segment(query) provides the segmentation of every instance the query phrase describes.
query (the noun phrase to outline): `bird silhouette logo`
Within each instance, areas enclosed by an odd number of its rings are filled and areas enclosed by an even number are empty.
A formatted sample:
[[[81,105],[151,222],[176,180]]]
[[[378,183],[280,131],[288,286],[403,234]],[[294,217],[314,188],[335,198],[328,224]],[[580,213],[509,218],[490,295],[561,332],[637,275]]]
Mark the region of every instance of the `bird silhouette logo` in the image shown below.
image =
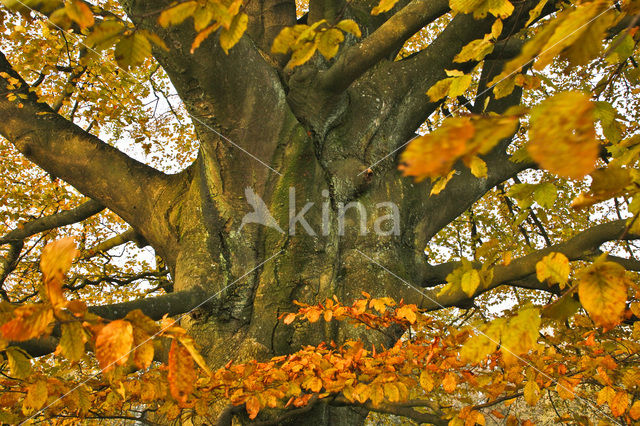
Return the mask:
[[[245,196],[249,205],[253,207],[254,211],[248,213],[242,218],[242,222],[238,232],[246,225],[244,224],[253,223],[260,224],[274,229],[284,234],[284,232],[271,214],[267,206],[260,196],[254,192],[252,188],[246,186],[245,191]]]

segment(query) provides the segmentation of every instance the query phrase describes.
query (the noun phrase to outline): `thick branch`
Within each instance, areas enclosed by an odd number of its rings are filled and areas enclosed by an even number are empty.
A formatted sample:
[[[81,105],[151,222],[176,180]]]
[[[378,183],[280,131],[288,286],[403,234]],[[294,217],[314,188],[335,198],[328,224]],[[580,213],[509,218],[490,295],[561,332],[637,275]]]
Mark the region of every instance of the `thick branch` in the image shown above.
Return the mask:
[[[439,296],[439,288],[422,292],[423,297],[422,308],[428,310],[436,310],[444,307],[469,305],[473,299],[482,293],[502,285],[507,284],[525,288],[536,289],[558,293],[557,289],[551,288],[545,283],[536,283],[533,276],[536,270],[536,264],[545,256],[552,252],[562,253],[571,260],[577,260],[583,258],[585,254],[597,250],[599,246],[606,242],[620,238],[626,228],[626,220],[620,220],[594,226],[584,231],[567,241],[540,250],[512,261],[508,266],[495,266],[493,282],[486,288],[480,288],[471,298],[460,289],[455,289],[445,295]],[[460,266],[460,262],[450,262],[428,268],[422,277],[422,285],[426,287],[433,287],[446,281],[446,276],[456,268]],[[623,238],[632,239],[640,238],[636,235],[627,235]],[[636,263],[627,262],[622,263],[627,263],[634,268],[640,266]],[[620,258],[612,257],[611,261],[620,261]]]
[[[433,414],[425,413],[416,410],[408,403],[400,403],[396,404],[392,403],[386,403],[375,405],[368,401],[363,404],[353,403],[341,396],[339,396],[332,401],[331,405],[342,406],[360,406],[372,411],[387,414],[391,414],[409,418],[421,423],[427,423],[435,425],[447,425],[448,421],[439,416]],[[427,401],[414,401],[414,406],[428,406],[429,402]]]
[[[422,28],[444,14],[449,10],[448,0],[413,0],[389,19],[368,37],[361,42],[350,47],[340,55],[338,59],[329,70],[320,76],[320,87],[339,93],[344,90],[354,81],[378,62],[400,46],[410,37]]]
[[[133,228],[131,228],[119,234],[100,243],[83,253],[83,258],[89,258],[94,256],[97,254],[106,252],[111,249],[131,241],[136,242],[141,247],[149,244],[141,238]]]
[[[16,229],[1,237],[0,238],[0,245],[24,240],[24,239],[41,232],[68,225],[82,221],[102,211],[105,207],[99,202],[94,200],[90,200],[73,209],[64,211],[48,216],[37,219],[23,224],[21,228]]]
[[[89,312],[110,320],[121,319],[128,313],[139,308],[146,315],[155,320],[160,320],[166,313],[169,316],[175,316],[189,312],[199,307],[207,298],[206,293],[200,289],[196,288],[190,290],[173,293],[153,298],[142,299],[126,302],[100,306],[95,306],[89,307]],[[42,338],[29,340],[24,342],[12,342],[12,345],[22,348],[33,357],[38,357],[54,352],[58,343],[58,338],[51,336]]]
[[[0,98],[0,115],[4,118],[0,122],[0,134],[13,143],[20,152],[48,172],[65,180],[84,194],[98,201],[118,214],[131,224],[143,227],[147,222],[153,208],[154,196],[157,190],[167,182],[166,175],[131,158],[57,114],[45,104],[39,102],[35,94],[29,92],[29,86],[11,67],[4,55],[0,52],[0,71],[8,74],[19,81],[19,87],[11,90],[17,98],[10,100],[4,92]],[[0,84],[3,88],[12,86],[7,78],[0,77]]]

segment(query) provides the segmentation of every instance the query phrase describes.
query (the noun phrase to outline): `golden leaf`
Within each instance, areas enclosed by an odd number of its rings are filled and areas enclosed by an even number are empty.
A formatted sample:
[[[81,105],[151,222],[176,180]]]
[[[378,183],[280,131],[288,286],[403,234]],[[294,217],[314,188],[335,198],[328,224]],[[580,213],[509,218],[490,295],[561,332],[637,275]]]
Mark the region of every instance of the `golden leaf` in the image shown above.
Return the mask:
[[[609,386],[605,386],[598,392],[597,397],[597,403],[598,405],[609,404],[613,399],[615,395],[616,394],[614,389]]]
[[[62,239],[54,241],[46,245],[41,256],[40,266],[43,276],[43,280],[47,297],[53,306],[58,306],[66,302],[62,294],[62,287],[65,275],[70,268],[73,261],[78,254],[74,239],[70,237],[67,237]]]
[[[94,18],[93,14],[88,6],[81,0],[73,0],[65,2],[64,7],[68,17],[75,22],[82,28],[91,27],[94,23]]]
[[[481,158],[477,156],[472,156],[470,162],[470,170],[473,175],[478,178],[486,178],[488,174],[488,169],[485,161],[481,159]]]
[[[422,370],[419,381],[421,386],[426,392],[430,392],[434,389],[435,383],[433,377],[427,370]]]
[[[91,29],[92,30],[85,40],[86,45],[93,48],[98,51],[106,49],[115,43],[118,37],[124,30],[123,24],[117,21],[108,20],[100,23]]]
[[[148,39],[143,35],[137,32],[124,37],[116,44],[114,55],[117,62],[120,67],[127,69],[134,66],[138,66],[144,63],[145,59],[151,56],[151,45]]]
[[[480,277],[477,270],[473,269],[472,270],[466,271],[463,275],[461,279],[461,287],[464,292],[470,297],[472,297],[478,287],[480,283]]]
[[[627,392],[623,391],[618,391],[609,403],[609,406],[613,415],[616,417],[622,416],[625,412],[629,404],[629,398]]]
[[[449,0],[449,5],[453,11],[466,14],[473,13],[474,18],[478,19],[483,18],[489,13],[497,17],[504,18],[510,16],[514,9],[514,6],[507,0]]]
[[[464,46],[460,52],[455,56],[454,61],[458,63],[463,63],[469,61],[479,61],[489,54],[493,52],[494,44],[490,40],[484,39],[478,39],[471,42]],[[501,22],[500,20],[495,22]]]
[[[334,57],[337,53],[339,49],[340,43],[344,42],[344,36],[342,32],[334,28],[329,29],[320,33],[318,43],[318,50],[326,59],[330,59]]]
[[[27,390],[27,394],[24,400],[23,405],[23,410],[30,413],[35,410],[38,410],[44,406],[47,400],[48,395],[47,384],[45,380],[38,380],[37,382],[28,386]]]
[[[96,349],[95,355],[99,362],[102,370],[106,372],[110,370],[116,365],[126,365],[133,343],[133,330],[130,322],[123,320],[113,320],[102,328],[96,337],[95,345]]]
[[[474,136],[475,128],[467,117],[457,117],[445,120],[443,124],[433,132],[423,136],[419,136],[411,142],[403,153],[401,158],[402,164],[401,169],[405,176],[415,176],[418,181],[428,177],[446,176],[454,164],[466,151],[467,142]]]
[[[185,404],[193,390],[196,378],[196,374],[192,357],[187,349],[174,339],[172,342],[169,354],[169,367],[168,378],[171,395],[181,404]]]
[[[6,349],[5,354],[7,358],[11,376],[17,379],[24,379],[28,377],[32,374],[32,370],[31,363],[26,353],[20,349],[14,347],[10,347]]]
[[[380,0],[379,4],[372,9],[371,14],[374,15],[378,15],[382,13],[386,12],[390,10],[395,6],[398,1],[399,0]]]
[[[186,1],[170,8],[163,10],[158,19],[158,23],[165,28],[171,25],[177,25],[181,23],[185,20],[190,16],[192,16],[198,6],[198,1]]]
[[[537,383],[533,380],[529,380],[524,388],[524,397],[527,404],[531,406],[535,406],[540,398],[540,389]]]
[[[154,356],[154,346],[150,336],[140,328],[134,327],[133,330],[133,346],[135,347],[133,361],[137,368],[142,369],[148,368],[152,363]]]
[[[336,26],[339,29],[343,31],[351,34],[358,38],[362,37],[361,36],[361,32],[357,23],[354,21],[350,19],[346,19],[339,22]]]
[[[593,114],[594,106],[587,95],[579,92],[570,91],[560,93],[549,98],[533,108],[531,115],[531,126],[529,132],[530,142],[526,145],[531,158],[544,168],[559,175],[576,179],[581,178],[593,170],[599,153],[599,144],[596,138]]]
[[[523,354],[537,347],[537,342],[541,321],[540,313],[538,308],[526,307],[521,309],[515,317],[510,319],[503,330],[501,351],[504,357],[505,363],[510,364],[516,361],[518,355]]]
[[[85,353],[85,343],[87,340],[83,327],[79,322],[74,321],[61,324],[61,337],[56,352],[59,351],[69,360],[73,362],[79,361]]]
[[[560,288],[564,288],[568,281],[570,270],[568,257],[561,253],[552,252],[536,264],[536,272],[538,280],[541,282],[548,280],[550,284],[559,284]]]
[[[226,54],[235,45],[236,45],[246,30],[248,23],[248,15],[244,13],[239,13],[234,16],[228,29],[223,28],[220,33],[220,45]]]
[[[448,393],[452,393],[455,389],[457,385],[457,378],[455,374],[451,372],[448,372],[443,379],[442,384],[444,390]]]
[[[605,261],[600,258],[591,265],[581,271],[578,277],[579,281],[578,292],[581,304],[597,325],[602,326],[606,329],[612,328],[621,321],[627,298],[627,289],[629,282],[623,267],[616,263]]]

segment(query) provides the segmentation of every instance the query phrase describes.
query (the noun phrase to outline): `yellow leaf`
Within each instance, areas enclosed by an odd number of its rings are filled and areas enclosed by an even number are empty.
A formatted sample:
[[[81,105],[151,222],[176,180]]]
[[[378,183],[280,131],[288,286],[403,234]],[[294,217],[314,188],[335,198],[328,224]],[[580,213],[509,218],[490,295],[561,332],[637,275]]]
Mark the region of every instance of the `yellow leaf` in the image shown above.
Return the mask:
[[[479,332],[465,342],[460,352],[460,356],[466,361],[476,363],[482,361],[489,355],[496,351],[503,331],[506,323],[504,318],[500,318],[493,321],[484,332]]]
[[[400,393],[397,386],[392,382],[388,383],[386,383],[382,386],[384,387],[384,392],[387,398],[390,402],[399,402],[400,400]]]
[[[181,23],[190,16],[192,16],[198,6],[198,1],[188,1],[186,2],[180,3],[175,6],[165,10],[161,13],[158,19],[158,23],[165,28],[171,25],[177,25]]]
[[[27,394],[24,400],[23,405],[23,410],[28,413],[33,411],[38,410],[44,406],[47,400],[48,395],[47,384],[45,380],[40,380],[35,383],[28,386],[27,390]]]
[[[489,54],[493,52],[494,45],[491,41],[484,39],[479,39],[471,42],[464,46],[460,52],[454,57],[454,62],[463,63],[469,61],[479,61]],[[501,22],[500,20],[495,22]]]
[[[510,364],[516,361],[518,355],[523,354],[537,347],[537,342],[541,321],[540,313],[538,308],[528,307],[520,309],[516,317],[509,320],[507,326],[505,326],[502,335],[502,342],[501,351],[506,364]]]
[[[612,399],[609,404],[612,414],[616,417],[622,416],[625,412],[629,404],[629,398],[627,392],[623,391],[618,391]]]
[[[86,28],[94,25],[94,18],[93,14],[90,9],[83,1],[79,0],[73,0],[65,2],[64,7],[68,17],[75,22],[82,28]]]
[[[529,380],[524,388],[524,397],[527,404],[531,406],[535,406],[540,398],[540,388],[534,380]]]
[[[93,27],[91,32],[85,40],[85,44],[99,51],[107,48],[114,44],[119,36],[124,30],[123,24],[117,21],[110,20],[108,21],[104,21]]]
[[[137,32],[122,38],[116,45],[114,55],[119,66],[125,69],[143,64],[146,58],[151,57],[151,45],[148,39],[143,35]]]
[[[212,374],[204,359],[196,347],[195,342],[191,336],[184,335],[179,338],[180,343],[185,347],[193,359],[203,370],[203,371],[209,375]]]
[[[83,327],[79,322],[74,321],[61,324],[61,336],[58,347],[63,356],[64,356],[69,360],[73,362],[79,361],[85,353],[85,343],[87,340]]]
[[[532,9],[530,10],[529,14],[529,18],[525,25],[526,26],[528,27],[533,21],[539,17],[544,7],[547,3],[548,0],[540,0],[536,6]]]
[[[468,74],[460,77],[457,77],[453,79],[449,87],[448,94],[449,98],[455,98],[460,95],[464,94],[470,85],[472,80],[472,74]]]
[[[373,15],[377,15],[388,11],[392,9],[398,1],[399,0],[380,0],[379,4],[372,9],[371,14]]]
[[[336,26],[339,29],[343,31],[351,34],[358,38],[362,37],[361,36],[361,32],[357,23],[354,21],[350,19],[346,19],[339,22]]]
[[[545,100],[533,109],[531,115],[531,126],[529,132],[530,142],[526,145],[531,158],[544,168],[559,175],[576,179],[581,178],[593,170],[599,153],[599,144],[596,138],[593,113],[594,107],[588,96],[579,92],[571,91],[560,93]]]
[[[570,271],[569,262],[568,258],[564,254],[552,252],[536,264],[536,272],[538,280],[541,282],[548,280],[550,284],[559,284],[561,289],[567,284]]]
[[[415,305],[405,305],[401,307],[396,311],[396,317],[400,318],[401,319],[405,319],[410,323],[412,324],[416,322],[417,318],[417,316],[415,310]]]
[[[230,27],[227,29],[223,28],[220,33],[220,44],[225,53],[228,54],[228,52],[240,39],[246,30],[248,23],[248,15],[244,13],[239,13],[233,17]]]
[[[489,13],[497,17],[504,18],[510,16],[514,9],[514,6],[507,0],[450,0],[449,5],[453,11],[466,14],[473,13],[474,18],[478,19],[483,18]]]
[[[171,395],[181,404],[185,404],[188,398],[192,393],[196,379],[196,374],[192,357],[187,349],[174,339],[172,342],[169,354],[169,366],[168,378]]]
[[[484,160],[477,156],[473,156],[470,161],[470,170],[473,175],[478,178],[486,178],[488,173],[487,165]]]
[[[101,329],[96,337],[95,345],[96,349],[95,355],[99,362],[102,370],[106,372],[110,370],[116,365],[126,365],[133,343],[133,330],[130,322],[123,320],[113,320]]]
[[[45,281],[54,280],[63,280],[65,275],[70,268],[73,261],[78,254],[74,239],[70,237],[66,237],[52,242],[46,245],[41,256],[40,267]]]
[[[613,399],[615,395],[615,390],[608,386],[605,386],[598,392],[597,397],[597,404],[599,405],[610,404]]]
[[[629,282],[623,267],[616,263],[598,260],[580,272],[578,291],[581,304],[597,325],[602,326],[606,329],[610,329],[621,321],[627,298],[627,289]]]
[[[465,272],[462,277],[461,282],[461,287],[464,292],[470,297],[472,297],[480,283],[480,277],[477,270],[473,269]]]
[[[493,87],[493,91],[495,99],[499,99],[507,96],[511,94],[515,87],[516,78],[515,74],[510,76],[506,77],[495,83],[495,86]]]
[[[384,392],[383,387],[379,384],[373,384],[371,385],[370,394],[370,398],[372,402],[373,405],[377,407],[378,406],[383,402],[384,398]]]
[[[155,33],[145,30],[139,30],[140,34],[147,38],[150,41],[157,46],[161,48],[166,51],[170,50],[169,49],[165,42]]]
[[[502,32],[503,28],[503,24],[501,19],[496,19],[496,20],[492,26],[491,31],[491,36],[493,39],[497,39],[500,35]]]
[[[427,95],[428,95],[431,102],[435,102],[447,96],[450,88],[451,84],[455,79],[454,77],[450,77],[439,81],[435,84],[427,91]]]
[[[427,370],[422,370],[419,381],[421,386],[426,392],[430,392],[434,389],[435,383],[433,377]]]
[[[575,399],[576,395],[574,391],[574,383],[564,378],[560,378],[557,383],[556,387],[556,391],[559,397],[566,400],[571,400]]]
[[[301,65],[308,61],[313,55],[317,48],[317,40],[314,39],[314,41],[303,42],[293,53],[290,60],[287,65],[287,69],[292,69],[297,66]]]
[[[28,377],[32,374],[32,370],[31,363],[28,357],[25,352],[20,349],[14,347],[10,347],[6,349],[5,354],[7,358],[10,372],[12,377],[19,379],[24,379]]]
[[[344,42],[344,36],[342,32],[334,28],[329,29],[320,33],[318,43],[318,50],[326,59],[330,59],[334,57],[337,53],[339,49],[340,43]]]

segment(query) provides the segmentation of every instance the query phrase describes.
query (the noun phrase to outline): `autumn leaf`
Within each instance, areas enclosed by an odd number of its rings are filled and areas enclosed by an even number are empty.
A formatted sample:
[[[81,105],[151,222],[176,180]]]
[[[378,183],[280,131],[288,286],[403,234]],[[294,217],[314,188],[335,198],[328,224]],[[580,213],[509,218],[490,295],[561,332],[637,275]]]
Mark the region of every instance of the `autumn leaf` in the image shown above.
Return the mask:
[[[406,319],[410,324],[414,324],[417,320],[416,310],[417,310],[415,305],[405,305],[397,309],[396,313],[396,317],[402,319]]]
[[[188,17],[192,16],[198,6],[198,1],[186,1],[178,4],[170,8],[166,9],[161,12],[159,17],[158,22],[161,26],[165,28],[171,25],[178,25],[188,18]]]
[[[527,148],[531,158],[544,168],[559,175],[576,179],[581,178],[593,170],[599,153],[599,144],[596,138],[593,113],[594,107],[588,96],[578,92],[562,92],[545,100],[533,109],[531,113],[531,126],[529,132],[529,141]]]
[[[464,292],[470,297],[474,295],[480,283],[480,277],[478,271],[474,269],[467,271],[463,274],[461,281],[461,287]]]
[[[135,347],[133,357],[134,364],[140,369],[147,369],[151,364],[154,357],[154,346],[151,337],[144,331],[139,328],[135,327],[133,329],[133,346]]]
[[[30,413],[43,407],[47,400],[48,394],[47,385],[46,381],[42,379],[27,387],[27,394],[24,400],[23,404],[23,408],[25,411]]]
[[[220,45],[227,55],[229,51],[234,45],[236,45],[246,30],[248,23],[248,15],[244,13],[239,13],[234,16],[228,29],[227,28],[223,28],[220,33]]]
[[[25,352],[20,349],[14,347],[10,347],[5,350],[5,354],[7,357],[10,372],[12,377],[14,377],[17,379],[24,379],[32,374],[32,368],[31,363],[28,357]]]
[[[629,398],[627,392],[623,391],[617,391],[614,396],[609,402],[609,406],[613,415],[616,417],[622,416],[628,408],[629,402]]]
[[[447,372],[449,373],[446,373],[443,379],[442,384],[443,389],[448,393],[452,393],[455,389],[457,386],[457,378],[455,374],[451,372]]]
[[[525,307],[520,309],[517,315],[509,320],[502,333],[502,344],[501,349],[504,359],[507,364],[511,364],[517,360],[519,354],[523,354],[537,347],[537,343],[541,322],[540,312],[538,308],[530,307]]]
[[[422,370],[419,380],[421,387],[427,392],[431,392],[435,386],[435,382],[432,375],[426,370]]]
[[[151,45],[148,39],[141,33],[136,32],[130,35],[124,36],[116,45],[114,55],[119,66],[125,69],[143,64],[146,58],[151,57]]]
[[[354,21],[350,19],[345,19],[336,24],[336,28],[337,28],[347,33],[349,33],[353,35],[358,38],[360,38],[362,34],[357,23]]]
[[[529,380],[524,388],[524,397],[527,404],[531,406],[535,406],[540,398],[540,388],[534,380]]]
[[[318,50],[326,59],[330,59],[334,57],[337,53],[340,45],[344,40],[344,36],[342,32],[334,28],[329,29],[320,33],[319,37],[318,46]]]
[[[61,324],[61,337],[59,342],[57,351],[58,351],[69,360],[73,362],[79,361],[85,353],[85,344],[87,340],[86,335],[82,326],[79,322],[75,321],[65,323]]]
[[[111,370],[115,365],[126,365],[133,343],[133,329],[130,322],[123,320],[113,320],[102,328],[96,337],[95,343],[96,351],[96,357],[100,364],[101,369],[105,372]]]
[[[196,374],[193,360],[188,350],[175,339],[172,342],[169,354],[169,367],[168,378],[171,395],[181,404],[186,403],[193,390],[196,378]]]
[[[47,297],[53,306],[59,306],[66,303],[62,293],[62,286],[67,272],[70,268],[73,261],[79,252],[76,248],[74,239],[70,237],[66,237],[47,244],[43,250],[41,257],[40,266],[43,276],[43,280]]]
[[[570,270],[568,257],[561,253],[552,252],[536,264],[536,271],[537,277],[540,282],[544,282],[546,279],[551,284],[559,284],[561,289],[565,287],[568,281]]]
[[[386,12],[390,10],[395,6],[398,1],[399,0],[380,0],[379,4],[372,9],[371,14],[375,16]]]
[[[488,13],[501,18],[506,18],[511,15],[515,7],[507,0],[475,0],[471,1],[467,0],[449,0],[449,5],[453,11],[466,14],[473,13],[474,19],[480,19],[485,18]]]
[[[597,325],[610,329],[621,321],[627,298],[627,289],[629,282],[623,267],[616,263],[602,260],[604,258],[600,258],[591,265],[580,272],[578,278],[579,282],[578,291],[581,304]]]
[[[82,28],[90,27],[94,25],[94,18],[93,14],[91,10],[84,1],[80,0],[73,0],[65,2],[64,8],[68,16]]]
[[[23,341],[38,337],[46,331],[53,320],[53,310],[43,305],[24,305],[17,308],[13,312],[13,319],[2,325],[0,329],[3,338],[7,340],[18,341]]]

